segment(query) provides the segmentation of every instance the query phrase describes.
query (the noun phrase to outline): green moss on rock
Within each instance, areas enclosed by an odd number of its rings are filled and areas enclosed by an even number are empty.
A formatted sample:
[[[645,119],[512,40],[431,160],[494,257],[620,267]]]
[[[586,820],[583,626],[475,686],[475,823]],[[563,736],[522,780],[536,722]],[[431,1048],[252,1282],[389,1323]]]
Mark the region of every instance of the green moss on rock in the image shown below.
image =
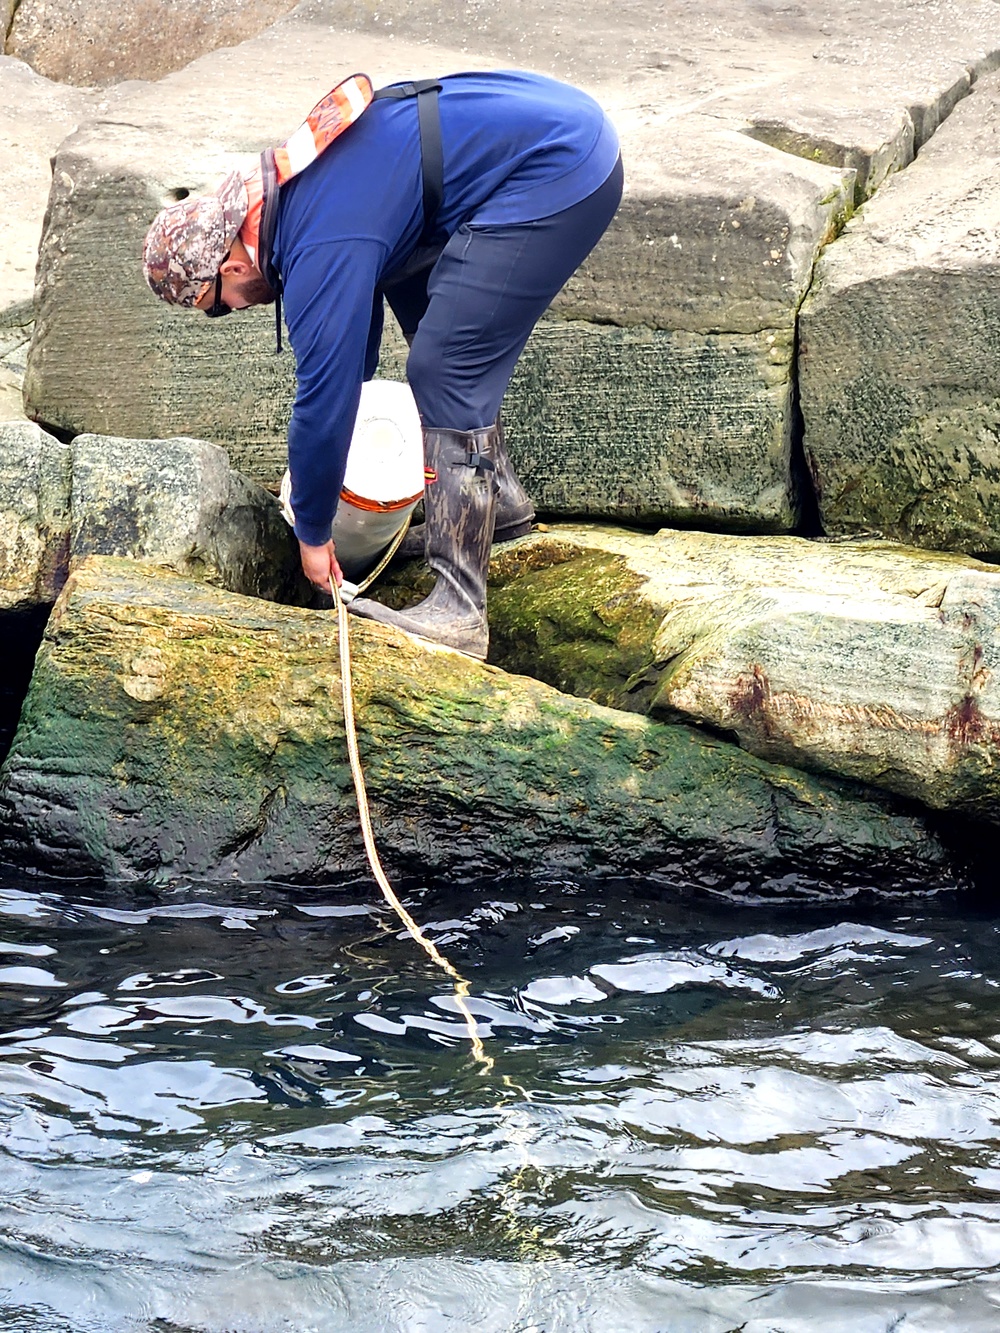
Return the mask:
[[[0,788],[4,854],[60,871],[111,876],[182,875],[322,881],[363,872],[364,859],[346,756],[334,618],[323,613],[265,604],[126,561],[95,557],[74,574],[53,614]],[[954,867],[919,819],[892,801],[867,797],[856,788],[773,766],[688,728],[669,726],[565,696],[544,685],[418,643],[385,627],[354,619],[352,629],[359,736],[381,849],[391,873],[470,875],[496,872],[645,874],[667,884],[756,892],[836,890],[870,884],[927,888],[954,882]]]

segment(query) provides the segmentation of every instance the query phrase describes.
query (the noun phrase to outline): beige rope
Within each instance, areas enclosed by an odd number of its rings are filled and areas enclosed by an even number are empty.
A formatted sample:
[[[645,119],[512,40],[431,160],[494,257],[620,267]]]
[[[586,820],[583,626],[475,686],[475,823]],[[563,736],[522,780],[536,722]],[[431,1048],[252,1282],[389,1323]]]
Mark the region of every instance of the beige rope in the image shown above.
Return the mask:
[[[484,1074],[491,1070],[494,1062],[485,1052],[475,1019],[467,1003],[470,992],[470,985],[427,937],[396,895],[382,867],[375,842],[357,741],[354,711],[348,616],[347,608],[340,596],[335,593],[338,616],[338,633],[344,720],[350,766],[355,788],[363,839],[371,870],[388,904],[397,915],[409,934],[439,968],[443,970],[455,984],[455,1000],[468,1029],[474,1061],[482,1065]],[[373,573],[362,587],[375,578]]]

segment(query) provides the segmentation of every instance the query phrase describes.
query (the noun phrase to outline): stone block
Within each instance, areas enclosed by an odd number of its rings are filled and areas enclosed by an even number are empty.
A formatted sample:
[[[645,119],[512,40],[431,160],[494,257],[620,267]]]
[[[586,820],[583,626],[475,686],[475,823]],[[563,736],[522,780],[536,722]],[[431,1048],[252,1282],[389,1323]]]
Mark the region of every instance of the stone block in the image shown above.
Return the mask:
[[[0,612],[23,612],[54,600],[64,580],[68,561],[70,518],[71,450],[30,421],[0,421]]]
[[[872,542],[812,542],[792,537],[737,537],[665,530],[656,534],[562,525],[494,550],[489,585],[490,661],[615,706],[705,725],[766,759],[856,780],[995,825],[1000,812],[1000,570],[966,557]]]
[[[813,287],[802,309],[799,371],[807,459],[813,475],[824,529],[834,535],[874,534],[929,547],[953,549],[994,557],[1000,553],[1000,213],[1000,81],[994,75],[981,80],[907,170],[893,177],[821,259]]]
[[[87,0],[19,0],[13,12],[6,43],[6,53],[22,60],[51,80],[78,85],[110,84],[132,79],[155,80],[217,47],[233,45],[261,31],[294,6],[295,0],[106,0],[98,6]]]
[[[96,553],[158,562],[186,574],[246,595],[304,605],[312,600],[312,591],[302,575],[297,544],[274,496],[231,469],[224,450],[215,445],[194,439],[136,440],[82,434],[72,441],[71,551],[74,562]]]
[[[272,357],[270,313],[259,311],[216,325],[156,305],[141,282],[136,258],[148,220],[163,203],[204,185],[288,132],[339,72],[362,67],[378,82],[469,66],[522,63],[583,83],[608,107],[620,130],[626,169],[626,200],[609,234],[559,297],[525,354],[507,406],[512,451],[546,510],[774,531],[793,525],[797,511],[791,444],[796,421],[792,384],[797,313],[821,251],[838,232],[856,197],[899,166],[996,57],[995,8],[978,0],[948,18],[895,0],[791,14],[758,7],[735,20],[729,6],[672,0],[666,11],[628,13],[601,0],[572,41],[556,0],[500,14],[463,4],[449,19],[450,48],[442,46],[438,6],[394,2],[379,11],[339,0],[308,0],[291,15],[236,49],[214,51],[155,85],[123,94],[114,116],[85,125],[58,152],[39,269],[38,314],[25,388],[29,415],[64,429],[139,437],[193,435],[223,444],[240,472],[273,486],[284,468],[284,431],[293,392],[291,358]],[[232,81],[254,84],[257,97],[234,103]],[[551,406],[540,407],[539,387],[558,380]],[[595,372],[600,354],[609,357],[607,380]],[[865,52],[864,61],[851,56],[848,37]],[[101,311],[101,338],[93,338],[95,311]]]

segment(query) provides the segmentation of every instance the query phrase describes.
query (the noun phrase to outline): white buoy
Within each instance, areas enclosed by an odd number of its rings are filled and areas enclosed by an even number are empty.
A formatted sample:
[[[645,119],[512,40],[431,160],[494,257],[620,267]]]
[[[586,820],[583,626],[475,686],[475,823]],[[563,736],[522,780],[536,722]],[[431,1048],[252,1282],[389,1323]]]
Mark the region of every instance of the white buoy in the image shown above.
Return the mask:
[[[388,547],[424,494],[424,467],[421,423],[412,393],[406,384],[390,381],[374,380],[364,383],[332,534],[340,566],[349,579],[358,580],[369,570]],[[294,515],[290,504],[291,482],[289,471],[284,473],[279,494],[285,519],[294,525]]]

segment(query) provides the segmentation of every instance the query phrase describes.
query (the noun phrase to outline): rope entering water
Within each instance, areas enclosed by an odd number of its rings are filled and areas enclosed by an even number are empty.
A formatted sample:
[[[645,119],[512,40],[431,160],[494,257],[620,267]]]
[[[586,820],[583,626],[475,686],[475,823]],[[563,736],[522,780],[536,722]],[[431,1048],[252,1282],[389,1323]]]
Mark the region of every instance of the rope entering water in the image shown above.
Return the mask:
[[[363,839],[370,867],[386,901],[410,935],[432,960],[455,984],[455,1002],[466,1023],[473,1058],[485,1076],[494,1068],[494,1060],[485,1052],[476,1021],[467,1003],[471,985],[426,936],[395,893],[383,869],[376,846],[357,741],[347,607],[339,592],[331,587],[338,610],[338,636],[344,721],[351,772],[354,783]],[[507,1228],[511,1237],[517,1239],[524,1253],[538,1257],[548,1249],[537,1225],[523,1225],[518,1217],[517,1203],[526,1171],[539,1168],[529,1153],[530,1125],[523,1116],[508,1135],[510,1141],[520,1152],[521,1164],[511,1180],[502,1186],[500,1192],[501,1207],[507,1215]],[[357,591],[364,591],[385,568],[406,532],[405,524],[394,544],[375,570],[363,581]],[[527,1090],[504,1074],[501,1081],[508,1092],[516,1092],[529,1104],[533,1099]],[[501,1110],[502,1103],[498,1101],[495,1109]]]
[[[474,1060],[483,1067],[481,1072],[485,1074],[492,1069],[494,1062],[485,1052],[476,1021],[467,1003],[470,992],[470,984],[426,936],[395,893],[383,869],[376,846],[368,802],[366,786],[358,748],[354,710],[348,610],[336,589],[332,589],[337,607],[339,650],[344,721],[350,766],[355,789],[362,834],[370,867],[386,901],[398,917],[409,934],[439,968],[444,971],[455,984],[455,1002],[466,1023]]]

